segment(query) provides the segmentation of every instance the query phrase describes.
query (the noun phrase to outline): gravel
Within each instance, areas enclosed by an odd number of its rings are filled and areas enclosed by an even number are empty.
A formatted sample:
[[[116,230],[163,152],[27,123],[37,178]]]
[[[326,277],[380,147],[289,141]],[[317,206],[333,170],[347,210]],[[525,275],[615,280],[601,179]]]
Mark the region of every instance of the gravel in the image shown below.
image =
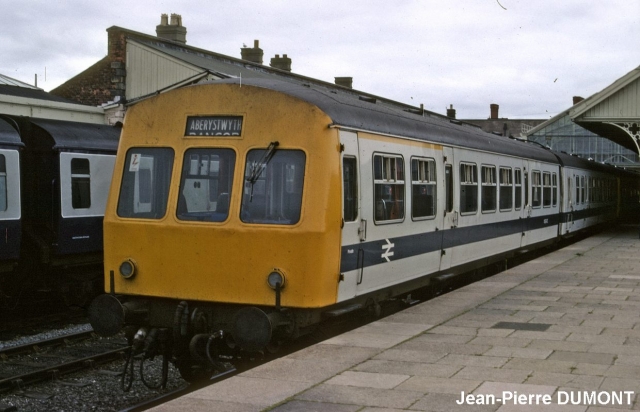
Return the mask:
[[[22,391],[17,390],[3,395],[0,401],[4,406],[15,406],[18,412],[54,412],[117,411],[141,403],[146,400],[154,398],[160,394],[186,387],[186,382],[182,380],[176,368],[169,364],[169,374],[166,389],[149,389],[141,381],[139,375],[140,360],[135,360],[134,367],[135,379],[129,392],[123,392],[121,383],[125,360],[99,365],[95,369],[62,376],[60,379],[29,386]],[[89,324],[83,324],[52,330],[35,335],[19,337],[1,343],[0,348],[11,347],[81,331],[92,330]],[[153,360],[145,360],[144,365],[145,377],[149,384],[160,382],[162,367],[162,358],[158,357]],[[0,364],[0,378],[4,369],[8,373],[8,366]],[[124,342],[124,336],[119,336],[114,339]],[[109,343],[109,338],[102,343]]]

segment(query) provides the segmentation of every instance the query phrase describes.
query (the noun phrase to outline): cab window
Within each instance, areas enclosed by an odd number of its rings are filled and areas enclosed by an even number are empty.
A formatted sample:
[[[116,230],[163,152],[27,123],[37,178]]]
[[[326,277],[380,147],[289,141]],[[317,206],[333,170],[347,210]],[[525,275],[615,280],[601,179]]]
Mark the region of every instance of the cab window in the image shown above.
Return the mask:
[[[118,203],[117,214],[121,217],[131,218],[160,219],[165,215],[167,206],[174,156],[173,150],[169,148],[130,148],[127,153],[125,161],[123,175]]]
[[[273,145],[266,149],[257,149],[249,151],[246,158],[244,186],[240,217],[243,222],[255,224],[268,224],[291,225],[295,224],[300,220],[306,157],[305,152],[298,150],[287,150],[277,149]]]
[[[218,222],[226,220],[229,212],[229,205],[236,157],[234,151],[230,149],[188,149],[184,155],[177,209],[177,217],[181,220],[188,220]]]

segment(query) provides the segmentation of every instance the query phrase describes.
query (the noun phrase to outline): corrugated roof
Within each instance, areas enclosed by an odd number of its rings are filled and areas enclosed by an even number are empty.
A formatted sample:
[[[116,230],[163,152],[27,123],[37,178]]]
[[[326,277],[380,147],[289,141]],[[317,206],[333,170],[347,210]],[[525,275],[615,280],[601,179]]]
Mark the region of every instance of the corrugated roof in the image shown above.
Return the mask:
[[[18,80],[9,77],[2,74],[0,74],[0,85],[4,85],[21,87],[39,90],[43,90],[41,89],[36,87]]]

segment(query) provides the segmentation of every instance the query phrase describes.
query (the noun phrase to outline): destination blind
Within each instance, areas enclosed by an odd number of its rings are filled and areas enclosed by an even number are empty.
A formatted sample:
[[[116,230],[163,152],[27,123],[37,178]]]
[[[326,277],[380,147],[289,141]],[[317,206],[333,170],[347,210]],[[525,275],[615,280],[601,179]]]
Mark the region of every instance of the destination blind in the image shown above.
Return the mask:
[[[241,116],[188,116],[186,125],[185,136],[240,136],[242,131],[243,117]]]

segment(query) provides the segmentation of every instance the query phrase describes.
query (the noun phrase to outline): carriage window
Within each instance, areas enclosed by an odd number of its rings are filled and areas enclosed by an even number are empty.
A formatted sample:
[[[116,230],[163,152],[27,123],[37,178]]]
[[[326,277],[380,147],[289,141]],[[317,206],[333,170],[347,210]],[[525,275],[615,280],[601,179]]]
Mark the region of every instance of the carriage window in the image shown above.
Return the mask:
[[[548,172],[543,172],[543,206],[546,207],[550,207],[551,205],[551,190],[552,192],[551,183],[551,174]]]
[[[581,176],[580,180],[581,180],[580,184],[581,190],[580,198],[581,203],[585,204],[585,194],[586,190],[585,183],[585,177],[583,176]]]
[[[478,206],[478,192],[477,169],[477,165],[473,164],[467,164],[461,163],[460,168],[460,213],[476,213]]]
[[[575,203],[578,204],[580,203],[580,180],[579,176],[576,175],[575,178],[575,184],[576,190]]]
[[[71,161],[71,181],[72,207],[75,209],[85,209],[90,208],[91,204],[90,187],[90,168],[89,159],[79,158],[73,158]]]
[[[119,196],[117,214],[121,217],[153,219],[160,219],[165,215],[167,205],[174,155],[173,149],[167,148],[130,148],[127,153]]]
[[[496,180],[496,168],[493,166],[482,166],[482,183],[481,187],[482,211],[485,212],[495,212],[496,208],[497,189]]]
[[[554,173],[552,175],[552,205],[554,208],[557,204],[558,196],[557,173]]]
[[[354,157],[343,157],[343,212],[344,220],[348,222],[355,221],[358,213],[357,170],[357,159]]]
[[[538,171],[532,171],[532,207],[540,207],[542,202],[542,188],[541,173]]]
[[[376,222],[393,221],[397,221],[404,218],[404,178],[404,162],[401,156],[374,155],[374,217]]]
[[[502,211],[508,211],[512,209],[513,199],[513,193],[512,172],[510,168],[500,168],[500,191],[499,195],[500,209]]]
[[[244,186],[240,216],[242,221],[246,223],[292,225],[299,221],[301,213],[303,185],[305,170],[306,154],[299,150],[276,150],[275,146],[271,146],[267,149],[257,149],[249,151],[246,160]]]
[[[412,218],[434,217],[436,213],[436,167],[435,160],[431,159],[412,159],[411,163],[412,171]]]
[[[7,182],[6,163],[6,159],[4,155],[0,155],[0,211],[6,211],[8,203],[7,200]]]
[[[217,222],[227,220],[236,157],[234,151],[230,149],[190,149],[185,152],[183,163],[177,210],[177,217],[181,220],[191,220]]]
[[[522,206],[522,177],[521,170],[519,169],[515,169],[515,183],[514,181],[515,187],[515,208],[516,210],[520,210]]]

